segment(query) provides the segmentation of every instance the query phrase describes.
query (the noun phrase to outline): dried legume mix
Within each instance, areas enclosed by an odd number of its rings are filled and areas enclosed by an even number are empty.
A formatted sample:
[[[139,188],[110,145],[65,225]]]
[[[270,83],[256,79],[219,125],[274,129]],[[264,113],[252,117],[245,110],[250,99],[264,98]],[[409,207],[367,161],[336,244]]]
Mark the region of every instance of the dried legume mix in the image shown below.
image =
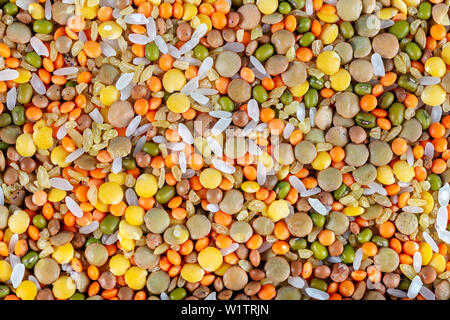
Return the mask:
[[[450,296],[449,228],[450,132],[450,66],[449,0],[57,0],[1,0],[0,39],[0,298],[6,300],[22,299],[99,300],[261,299],[380,300],[389,299],[448,300]]]

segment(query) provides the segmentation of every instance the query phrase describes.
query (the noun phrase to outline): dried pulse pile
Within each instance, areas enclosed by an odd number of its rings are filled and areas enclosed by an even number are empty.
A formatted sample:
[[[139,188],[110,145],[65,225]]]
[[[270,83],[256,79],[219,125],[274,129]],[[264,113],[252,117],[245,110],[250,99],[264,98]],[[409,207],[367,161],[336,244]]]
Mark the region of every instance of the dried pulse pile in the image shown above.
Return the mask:
[[[450,167],[450,66],[449,0],[0,0],[0,299],[9,300],[103,300],[185,300],[206,299],[383,300],[387,299],[450,300],[449,229]]]

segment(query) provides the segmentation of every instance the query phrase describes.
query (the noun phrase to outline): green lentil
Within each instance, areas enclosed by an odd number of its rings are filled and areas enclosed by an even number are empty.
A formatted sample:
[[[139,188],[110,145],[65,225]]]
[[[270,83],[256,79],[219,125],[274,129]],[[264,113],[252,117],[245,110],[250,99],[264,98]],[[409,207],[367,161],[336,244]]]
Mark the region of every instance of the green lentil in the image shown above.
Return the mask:
[[[19,126],[24,124],[26,119],[25,118],[25,108],[22,106],[15,106],[11,111],[13,123]]]
[[[29,251],[22,259],[21,262],[24,264],[25,268],[30,269],[34,268],[35,264],[38,262],[39,258],[39,256],[37,252],[33,251]]]
[[[304,101],[303,99],[306,108],[311,108],[317,106],[319,98],[319,95],[317,90],[313,88],[309,88],[305,95],[304,96]]]
[[[148,60],[152,61],[156,61],[158,60],[160,56],[160,52],[158,48],[155,43],[150,43],[145,46],[145,56]]]
[[[255,56],[258,60],[262,62],[266,60],[271,57],[274,53],[275,52],[274,47],[270,44],[265,44],[261,46],[255,51]]]
[[[207,48],[205,46],[201,45],[197,45],[194,49],[194,54],[195,58],[196,58],[202,61],[207,57],[209,56],[209,52]]]
[[[275,189],[278,199],[283,199],[287,196],[289,191],[290,191],[291,187],[289,183],[285,181],[282,181],[278,183]]]
[[[49,34],[51,33],[53,29],[53,23],[47,20],[36,20],[33,24],[33,31],[37,33]]]
[[[120,220],[120,218],[109,214],[101,221],[100,225],[100,229],[104,234],[108,234],[109,235],[114,233],[118,227]]]
[[[160,188],[156,194],[155,193],[155,198],[158,203],[165,204],[171,200],[175,195],[176,194],[174,186],[166,185],[164,185],[161,189]]]
[[[362,127],[368,129],[374,128],[376,124],[376,118],[373,114],[365,112],[360,112],[356,115],[355,120],[356,124],[357,124]]]
[[[405,107],[402,103],[394,102],[389,109],[389,118],[392,124],[395,125],[400,125],[402,124],[404,120]]]
[[[47,220],[40,214],[38,214],[34,216],[32,220],[33,225],[37,227],[37,228],[41,230],[45,228],[47,225]]]

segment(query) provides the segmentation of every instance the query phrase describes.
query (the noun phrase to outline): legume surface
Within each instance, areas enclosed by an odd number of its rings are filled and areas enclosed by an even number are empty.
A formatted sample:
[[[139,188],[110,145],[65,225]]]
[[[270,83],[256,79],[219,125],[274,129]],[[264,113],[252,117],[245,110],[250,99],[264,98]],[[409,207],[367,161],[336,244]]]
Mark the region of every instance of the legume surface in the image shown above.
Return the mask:
[[[449,0],[285,0],[63,0],[1,0],[0,37],[0,299],[9,300],[103,300],[261,299],[380,300],[391,299],[450,300],[449,223],[450,44]]]

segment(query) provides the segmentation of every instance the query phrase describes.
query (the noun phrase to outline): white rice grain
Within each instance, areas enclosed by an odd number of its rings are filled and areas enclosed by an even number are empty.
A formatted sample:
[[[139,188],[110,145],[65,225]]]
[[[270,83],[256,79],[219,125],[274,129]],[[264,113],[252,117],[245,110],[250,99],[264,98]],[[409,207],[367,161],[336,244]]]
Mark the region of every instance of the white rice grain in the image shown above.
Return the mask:
[[[329,298],[329,294],[326,292],[313,288],[306,288],[305,290],[306,294],[312,298],[319,300],[328,300]],[[305,1],[308,3],[308,1],[312,1],[310,0]]]
[[[435,225],[437,230],[438,229],[444,230],[447,228],[448,218],[448,213],[446,205],[438,209]]]
[[[406,298],[407,296],[407,295],[404,291],[397,289],[389,288],[385,291],[390,295],[399,298]]]
[[[424,231],[422,235],[423,235],[424,240],[429,244],[434,252],[437,253],[439,252],[439,248],[434,240],[428,233]]]
[[[313,14],[313,5],[312,0],[306,0],[305,5],[305,10],[306,14],[310,16],[311,15]]]
[[[110,245],[116,243],[118,239],[118,231],[108,237],[105,242],[105,245]]]
[[[128,24],[145,25],[148,23],[148,19],[146,18],[144,14],[140,13],[132,13],[134,14],[129,14],[124,16],[124,22]]]
[[[420,272],[422,265],[422,257],[420,252],[418,251],[416,251],[413,256],[413,263],[414,271],[418,274]]]
[[[209,96],[213,95],[218,94],[218,91],[216,89],[206,88],[199,88],[195,90],[195,92],[202,95]]]
[[[389,20],[381,20],[380,23],[380,29],[384,29],[390,27],[396,23],[392,20],[388,19]]]
[[[168,51],[168,47],[166,43],[163,38],[159,35],[157,35],[154,40],[154,41],[156,45],[160,51],[161,53],[166,54]]]
[[[223,50],[225,51],[229,51],[236,52],[236,53],[243,52],[245,49],[245,47],[242,43],[238,42],[228,42],[223,46]]]
[[[259,109],[258,104],[255,99],[250,99],[247,104],[247,112],[249,117],[254,120],[258,122],[259,122],[260,113]]]
[[[441,206],[446,206],[449,204],[450,196],[450,187],[449,183],[447,183],[439,189],[438,196],[438,201]]]
[[[5,205],[5,194],[3,193],[3,189],[0,185],[0,205],[3,206]]]
[[[198,71],[198,78],[201,79],[205,78],[212,67],[214,62],[212,58],[210,57],[208,57],[204,59]]]
[[[235,242],[229,246],[229,247],[221,249],[220,251],[224,257],[225,256],[228,255],[234,252],[239,248],[239,244]]]
[[[431,116],[431,123],[440,122],[442,115],[442,106],[434,106],[432,107]]]
[[[419,292],[426,300],[432,300],[430,301],[436,300],[435,293],[428,288],[424,286],[422,286]]]
[[[250,56],[250,63],[263,75],[267,77],[269,77],[265,68],[262,64],[256,57],[252,56]]]
[[[414,157],[412,149],[410,146],[408,146],[406,154],[406,158],[408,165],[412,167],[414,164]]]
[[[313,198],[308,198],[308,201],[312,208],[318,213],[322,215],[327,215],[328,213],[328,211],[326,207],[322,204],[320,200]]]
[[[215,292],[211,292],[211,293],[207,295],[204,299],[205,300],[217,300],[217,293]]]
[[[190,51],[199,43],[199,39],[191,37],[191,39],[186,42],[182,47],[180,47],[179,51],[182,55]]]
[[[123,90],[124,88],[130,84],[134,76],[134,73],[122,73],[118,80],[117,79],[116,85],[115,85],[118,90]]]
[[[186,94],[184,95],[189,95],[195,90],[199,87],[199,78],[197,77],[192,78],[194,79],[189,80],[183,88],[182,87],[181,93]]]
[[[263,185],[265,183],[267,174],[267,171],[263,163],[262,162],[258,162],[257,167],[257,182],[259,185]]]
[[[147,30],[147,34],[150,40],[150,41],[154,41],[154,38],[155,40],[157,34],[156,31],[156,25],[155,20],[151,17],[149,17],[148,20],[148,22],[146,26]]]
[[[299,107],[296,113],[296,115],[297,119],[301,122],[305,119],[306,113],[306,109],[304,104],[303,102],[299,104]]]
[[[88,225],[84,226],[79,229],[79,233],[82,234],[89,234],[95,231],[99,228],[99,224],[98,221],[94,220]]]
[[[385,189],[383,188],[381,184],[374,182],[372,182],[367,185],[377,193],[381,194],[382,195],[387,195],[387,193]]]
[[[136,144],[133,152],[133,156],[136,157],[137,154],[142,151],[143,146],[146,142],[146,136],[143,136],[139,138]]]
[[[146,123],[148,124],[145,124],[137,128],[135,132],[134,131],[133,136],[139,136],[147,132],[148,130],[152,125],[151,123]]]
[[[221,157],[222,157],[223,153],[223,149],[222,148],[215,139],[209,136],[206,139],[208,144],[211,149],[211,150],[216,156]]]
[[[67,128],[63,125],[58,129],[57,134],[56,136],[58,140],[62,140],[67,134]]]
[[[50,0],[46,0],[45,5],[45,19],[47,20],[51,20],[52,16],[52,11],[51,13],[52,5]]]
[[[289,182],[300,194],[306,192],[306,189],[302,181],[297,177],[293,175],[292,174],[289,178]]]
[[[10,253],[9,258],[12,269],[13,268],[18,264],[21,263],[21,259],[19,257],[12,253]]]
[[[133,188],[128,188],[125,193],[125,197],[128,204],[128,205],[133,206],[137,206],[138,204],[138,199],[136,194]]]
[[[53,72],[53,75],[58,75],[63,76],[75,74],[79,71],[78,68],[74,67],[65,67],[57,69]]]
[[[416,206],[406,206],[401,209],[405,212],[415,213],[419,213],[423,212],[423,208]]]
[[[14,80],[18,78],[19,77],[19,73],[17,70],[11,69],[5,69],[1,71],[0,72],[0,81],[5,81]]]
[[[38,1],[32,0],[17,0],[15,3],[17,6],[23,10],[28,11],[28,8],[31,3],[35,3]]]
[[[411,282],[411,283],[408,289],[407,296],[407,297],[412,299],[415,298],[421,289],[423,285],[422,280],[421,282],[420,276],[416,275]]]
[[[363,256],[363,252],[362,248],[360,248],[356,250],[353,263],[353,269],[355,270],[359,270],[359,268],[360,268]]]
[[[158,143],[166,143],[167,141],[165,137],[164,136],[160,136],[158,135],[152,138],[153,142]]]
[[[34,283],[38,291],[41,290],[41,287],[38,281],[33,275],[29,275],[28,278],[28,280]]]
[[[179,59],[181,58],[181,54],[179,50],[179,49],[174,46],[169,44],[167,47],[168,47],[168,54],[175,58],[175,59]]]
[[[424,76],[418,79],[418,83],[421,85],[427,86],[428,85],[435,85],[440,83],[441,81],[442,80],[438,77],[428,76]]]
[[[17,91],[16,87],[12,87],[8,92],[7,94],[6,101],[7,107],[10,111],[15,107],[17,99]]]
[[[194,143],[194,139],[191,133],[187,127],[183,123],[179,123],[181,124],[178,124],[178,132],[182,140],[187,144],[192,144]]]
[[[104,120],[103,117],[97,108],[94,108],[89,114],[89,115],[94,122],[101,124],[103,124]]]
[[[100,41],[101,51],[102,49],[102,54],[108,57],[116,56],[116,51],[112,46],[107,43],[102,41],[101,43]]]
[[[145,45],[151,42],[152,40],[151,38],[145,35],[140,34],[136,34],[132,33],[133,34],[129,34],[128,38],[130,42],[137,44],[144,45]]]
[[[19,239],[18,234],[13,234],[10,239],[8,244],[8,248],[9,252],[15,252],[15,247]]]
[[[434,146],[431,142],[427,142],[425,146],[424,155],[430,158],[434,158]]]
[[[12,284],[13,288],[17,288],[20,284],[22,282],[25,271],[25,267],[24,264],[20,263],[19,263],[15,265],[10,276],[10,280]]]
[[[444,230],[438,228],[436,230],[438,234],[439,239],[448,244],[450,244],[450,231]]]
[[[315,188],[310,189],[300,194],[301,197],[309,197],[317,194],[321,192],[322,191],[319,187],[315,187]]]
[[[49,52],[47,48],[44,44],[40,39],[36,37],[32,37],[30,40],[30,43],[33,49],[39,56],[43,56],[47,57],[49,56]],[[48,1],[50,0],[46,0]]]
[[[45,86],[41,79],[34,73],[33,73],[30,80],[30,83],[35,91],[39,94],[44,95],[46,92],[47,91]]]
[[[129,84],[123,89],[119,92],[121,93],[120,100],[123,101],[127,100],[131,95],[132,88],[136,85],[132,82]]]
[[[213,160],[212,158],[212,163],[216,169],[222,172],[229,174],[233,174],[235,171],[235,167],[224,161],[216,158],[214,158]]]
[[[381,55],[378,53],[373,53],[371,57],[371,61],[375,77],[376,76],[385,76],[385,70],[383,61]]]
[[[182,173],[185,173],[187,169],[187,162],[186,157],[184,152],[183,151],[179,153],[179,163],[180,169]]]
[[[200,39],[206,34],[208,28],[206,24],[205,23],[201,23],[195,30],[192,35],[191,38]]]
[[[283,136],[285,139],[289,139],[289,138],[292,134],[295,128],[292,124],[288,122],[285,127],[283,131]]]
[[[79,148],[69,154],[65,159],[65,162],[68,163],[75,161],[77,159],[83,155],[85,151],[84,148]]]
[[[174,151],[181,151],[185,149],[186,144],[182,142],[171,142],[166,144],[167,149]]]
[[[60,177],[55,177],[49,179],[51,187],[57,189],[67,191],[72,191],[73,189],[73,187],[67,179],[59,178]]]
[[[221,119],[224,118],[230,118],[232,117],[232,113],[230,112],[219,110],[214,110],[209,112],[209,115],[215,118]]]
[[[311,127],[314,127],[315,125],[315,117],[317,110],[317,108],[315,107],[313,107],[309,109],[309,115],[310,119]]]
[[[288,279],[288,283],[295,288],[302,289],[305,285],[306,284],[305,280],[300,277],[296,277],[290,276]]]
[[[214,213],[220,210],[219,206],[216,204],[208,204],[206,207],[206,208],[209,212],[213,212]]]
[[[170,300],[169,295],[168,297],[167,293],[163,292],[160,294],[160,299],[164,301],[166,300]]]
[[[248,150],[249,154],[256,156],[258,156],[262,154],[262,150],[261,149],[252,139],[248,140]]]
[[[83,212],[78,203],[68,196],[65,197],[65,202],[67,207],[72,214],[77,217],[80,218],[83,216]]]
[[[125,134],[128,137],[130,137],[134,132],[137,128],[138,127],[142,117],[140,116],[142,115],[137,115],[129,124],[126,129]]]
[[[243,127],[242,134],[244,136],[248,136],[256,127],[258,123],[258,122],[254,120],[250,120],[244,128]]]
[[[122,171],[122,158],[120,157],[118,157],[113,160],[112,165],[111,172],[115,174],[120,173],[118,172]]]
[[[217,121],[211,130],[211,134],[214,136],[216,136],[226,130],[231,123],[232,119],[233,118],[222,118]]]
[[[197,102],[202,105],[206,105],[209,101],[209,98],[199,93],[195,90],[189,95]]]

